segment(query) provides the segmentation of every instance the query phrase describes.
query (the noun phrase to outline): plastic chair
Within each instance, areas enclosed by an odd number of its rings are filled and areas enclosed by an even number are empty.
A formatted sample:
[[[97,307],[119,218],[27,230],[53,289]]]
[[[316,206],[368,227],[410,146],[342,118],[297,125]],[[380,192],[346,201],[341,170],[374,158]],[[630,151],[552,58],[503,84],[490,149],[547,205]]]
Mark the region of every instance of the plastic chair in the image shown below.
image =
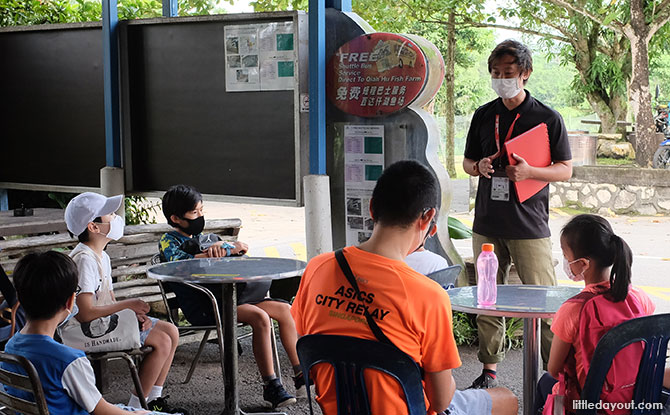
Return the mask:
[[[6,353],[0,351],[0,361],[14,365],[21,368],[26,373],[25,375],[17,373],[0,368],[0,383],[22,391],[32,393],[34,401],[30,401],[13,396],[5,392],[4,388],[0,388],[0,413],[5,414],[4,410],[8,409],[29,415],[48,415],[49,413],[43,389],[40,382],[39,377],[35,368],[29,360],[24,357]]]
[[[402,387],[410,415],[420,414],[425,415],[426,410],[420,370],[416,363],[406,354],[394,347],[380,342],[347,336],[329,335],[307,335],[300,338],[297,343],[297,350],[306,384],[310,384],[309,370],[317,363],[327,363],[333,366],[335,374],[338,414],[347,415],[370,415],[370,398],[367,393],[363,376],[364,369],[376,369],[396,379]],[[307,388],[308,399],[310,406],[310,414],[313,413],[310,388]]]
[[[462,269],[461,265],[455,264],[444,269],[436,271],[427,275],[427,277],[435,281],[439,284],[446,290],[454,288],[456,280]]]
[[[626,346],[640,341],[644,342],[644,351],[641,359],[633,396],[635,404],[646,403],[659,403],[660,401],[668,341],[670,337],[670,314],[660,314],[638,318],[624,322],[608,331],[598,342],[591,361],[591,365],[581,392],[581,399],[595,404],[600,401],[600,397],[605,379],[615,355]],[[632,415],[647,414],[660,414],[662,409],[638,409],[637,405],[632,411]],[[576,414],[583,415],[596,414],[596,408],[592,409],[578,409]]]

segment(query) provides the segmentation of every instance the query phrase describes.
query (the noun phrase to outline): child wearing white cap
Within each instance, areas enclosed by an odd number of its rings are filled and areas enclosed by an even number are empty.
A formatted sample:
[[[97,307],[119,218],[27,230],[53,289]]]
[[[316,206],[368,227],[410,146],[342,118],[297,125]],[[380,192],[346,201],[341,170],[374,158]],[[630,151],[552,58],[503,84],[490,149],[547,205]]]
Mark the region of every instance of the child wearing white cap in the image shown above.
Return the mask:
[[[108,316],[124,309],[130,309],[135,312],[141,327],[140,338],[143,345],[152,347],[153,351],[145,356],[139,370],[140,381],[144,391],[150,391],[147,400],[150,409],[168,413],[187,413],[182,409],[170,407],[162,396],[162,389],[172,362],[179,338],[178,331],[174,325],[148,316],[149,306],[141,299],[129,299],[117,302],[112,291],[111,261],[104,249],[110,241],[120,239],[123,235],[125,219],[113,213],[119,209],[123,200],[123,194],[107,198],[97,193],[87,192],[77,196],[70,201],[65,210],[65,221],[69,232],[78,238],[80,242],[70,254],[77,266],[79,274],[76,304],[79,310],[75,317],[80,322],[89,322],[97,318]],[[139,398],[132,393],[128,406],[140,408]]]

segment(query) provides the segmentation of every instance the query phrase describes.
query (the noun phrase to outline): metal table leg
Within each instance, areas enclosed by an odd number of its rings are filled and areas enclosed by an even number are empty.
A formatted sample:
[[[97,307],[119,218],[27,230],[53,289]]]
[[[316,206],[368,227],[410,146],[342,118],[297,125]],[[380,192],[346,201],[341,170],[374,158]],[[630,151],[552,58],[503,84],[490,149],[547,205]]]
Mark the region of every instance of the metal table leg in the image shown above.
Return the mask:
[[[221,352],[222,365],[224,376],[224,407],[222,415],[240,415],[246,413],[239,408],[238,367],[237,340],[236,330],[237,322],[237,305],[236,284],[222,284],[223,332],[223,339],[219,338],[219,344],[224,346]],[[267,413],[255,413],[258,415],[287,415],[282,412],[269,412]]]
[[[524,333],[523,384],[523,411],[524,415],[533,415],[533,409],[535,398],[536,387],[540,371],[539,361],[540,357],[539,341],[540,337],[540,318],[524,318]]]

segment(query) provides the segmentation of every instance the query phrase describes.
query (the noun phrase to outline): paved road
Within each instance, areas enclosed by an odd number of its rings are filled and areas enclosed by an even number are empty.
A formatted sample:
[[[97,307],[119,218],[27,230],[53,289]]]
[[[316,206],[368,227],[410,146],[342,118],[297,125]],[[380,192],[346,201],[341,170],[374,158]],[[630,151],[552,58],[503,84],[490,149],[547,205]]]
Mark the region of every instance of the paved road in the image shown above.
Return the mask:
[[[216,218],[237,217],[242,219],[243,227],[238,238],[250,244],[250,254],[258,256],[286,257],[304,260],[306,256],[304,228],[304,209],[300,208],[209,202],[205,202],[206,217]],[[634,254],[633,269],[633,283],[642,288],[651,296],[657,306],[657,312],[670,312],[670,279],[665,277],[670,269],[670,254],[667,249],[670,244],[670,217],[618,216],[608,218],[614,229],[631,247]],[[452,215],[471,225],[473,216],[467,212],[467,180],[453,181],[455,198],[452,204]],[[552,232],[553,254],[560,265],[562,258],[559,242],[560,229],[571,217],[560,210],[551,210],[550,215],[550,227]],[[456,240],[455,245],[463,257],[472,256],[471,240]],[[555,271],[560,285],[580,285],[567,279],[559,265]]]

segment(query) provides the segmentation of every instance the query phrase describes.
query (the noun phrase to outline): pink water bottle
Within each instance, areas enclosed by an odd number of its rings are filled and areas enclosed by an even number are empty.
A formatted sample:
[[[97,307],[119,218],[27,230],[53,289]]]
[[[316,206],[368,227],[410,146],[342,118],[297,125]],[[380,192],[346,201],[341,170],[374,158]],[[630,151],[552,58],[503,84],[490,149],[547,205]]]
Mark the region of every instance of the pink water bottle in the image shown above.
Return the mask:
[[[496,303],[497,293],[497,282],[498,260],[494,252],[494,245],[490,243],[483,243],[480,255],[478,256],[476,265],[478,274],[477,295],[479,305],[488,306],[494,305]]]

